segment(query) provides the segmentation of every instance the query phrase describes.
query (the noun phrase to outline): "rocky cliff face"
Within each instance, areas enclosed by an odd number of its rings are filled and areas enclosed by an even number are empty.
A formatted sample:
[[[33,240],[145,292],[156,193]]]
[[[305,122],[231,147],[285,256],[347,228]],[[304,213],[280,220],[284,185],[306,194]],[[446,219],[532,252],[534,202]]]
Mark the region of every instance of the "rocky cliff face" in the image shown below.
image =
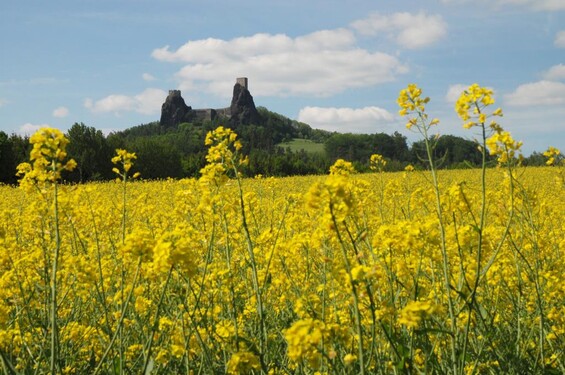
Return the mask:
[[[230,126],[235,128],[240,125],[251,124],[261,124],[261,118],[254,104],[253,98],[248,89],[243,86],[239,83],[236,83],[233,90],[233,94],[230,109]]]
[[[170,127],[174,127],[183,122],[190,122],[194,115],[192,108],[185,103],[179,90],[170,90],[166,99],[162,106],[161,117],[160,122],[161,126],[169,128]]]

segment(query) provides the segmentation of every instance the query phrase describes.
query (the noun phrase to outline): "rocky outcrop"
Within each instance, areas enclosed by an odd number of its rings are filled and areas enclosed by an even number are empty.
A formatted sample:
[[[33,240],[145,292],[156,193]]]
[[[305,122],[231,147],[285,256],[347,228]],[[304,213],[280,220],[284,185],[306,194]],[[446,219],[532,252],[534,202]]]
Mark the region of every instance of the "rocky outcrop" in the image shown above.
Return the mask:
[[[232,100],[230,108],[230,125],[234,128],[240,125],[253,124],[259,125],[261,122],[261,118],[255,106],[252,95],[250,94],[249,90],[238,82],[234,86]]]
[[[241,125],[246,125],[251,124],[262,125],[261,117],[256,108],[253,99],[247,87],[247,78],[238,78],[233,90],[231,106],[227,108],[213,109],[193,109],[185,103],[180,90],[169,90],[169,94],[162,106],[160,125],[166,128],[173,128],[184,122],[195,123],[201,123],[205,121],[212,121],[219,117],[229,118],[229,127],[236,128]]]
[[[194,112],[190,106],[187,106],[183,99],[179,90],[169,90],[169,94],[162,106],[160,123],[162,127],[170,128],[175,127],[179,124],[185,122],[190,122],[194,116]]]

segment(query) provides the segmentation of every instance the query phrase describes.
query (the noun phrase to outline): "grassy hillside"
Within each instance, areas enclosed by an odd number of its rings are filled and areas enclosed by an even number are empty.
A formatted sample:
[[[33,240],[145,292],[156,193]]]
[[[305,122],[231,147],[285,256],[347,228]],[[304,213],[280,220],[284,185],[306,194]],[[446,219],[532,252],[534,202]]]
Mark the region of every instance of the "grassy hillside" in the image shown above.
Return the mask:
[[[303,150],[309,153],[325,153],[324,144],[315,142],[307,139],[294,138],[293,141],[280,143],[276,145],[284,148],[290,148],[294,152],[298,152]]]

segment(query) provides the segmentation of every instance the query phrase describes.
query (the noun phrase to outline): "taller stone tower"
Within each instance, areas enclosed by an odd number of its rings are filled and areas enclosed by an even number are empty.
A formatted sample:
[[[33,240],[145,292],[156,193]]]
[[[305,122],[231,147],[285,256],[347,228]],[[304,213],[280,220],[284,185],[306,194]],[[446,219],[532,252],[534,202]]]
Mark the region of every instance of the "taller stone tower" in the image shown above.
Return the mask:
[[[240,78],[236,78],[236,83],[241,85],[242,86],[247,90],[248,90],[248,78],[246,77],[238,77]]]
[[[236,78],[236,83],[234,86],[232,100],[230,108],[230,126],[236,129],[239,125],[256,124],[261,124],[261,117],[256,108],[254,103],[253,98],[248,89],[248,80],[246,77]]]

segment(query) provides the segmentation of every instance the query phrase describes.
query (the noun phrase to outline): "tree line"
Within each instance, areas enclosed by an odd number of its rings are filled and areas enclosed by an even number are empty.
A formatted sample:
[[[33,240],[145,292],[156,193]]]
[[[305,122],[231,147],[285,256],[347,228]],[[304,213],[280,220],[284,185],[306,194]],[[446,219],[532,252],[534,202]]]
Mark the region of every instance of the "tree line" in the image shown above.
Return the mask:
[[[249,176],[261,175],[268,176],[285,176],[327,173],[329,167],[339,158],[353,162],[357,170],[363,172],[369,170],[369,159],[372,154],[380,154],[388,161],[386,169],[390,171],[403,170],[408,164],[424,169],[426,164],[420,161],[426,150],[422,141],[408,145],[406,137],[397,132],[391,135],[383,133],[369,134],[357,134],[330,132],[312,128],[306,124],[300,123],[260,107],[259,111],[264,120],[262,125],[240,125],[236,130],[243,144],[243,153],[249,156],[249,164],[245,172]],[[113,178],[111,159],[118,147],[137,153],[136,172],[140,172],[142,178],[151,179],[197,177],[201,168],[205,165],[206,148],[204,142],[206,134],[222,123],[223,119],[198,124],[184,123],[174,128],[163,128],[158,121],[137,126],[105,136],[101,131],[81,123],[76,123],[65,133],[70,142],[67,148],[68,155],[78,163],[77,169],[64,175],[66,181],[75,183],[91,181],[108,180]],[[481,155],[474,142],[453,135],[445,135],[438,138],[434,150],[443,168],[460,168],[481,165]],[[0,183],[12,184],[18,182],[15,173],[18,164],[29,160],[30,145],[28,136],[10,135],[0,131]],[[280,144],[298,138],[305,139],[324,144],[324,152],[312,152],[281,147]],[[540,153],[533,153],[524,163],[531,165],[544,165],[544,160]]]

